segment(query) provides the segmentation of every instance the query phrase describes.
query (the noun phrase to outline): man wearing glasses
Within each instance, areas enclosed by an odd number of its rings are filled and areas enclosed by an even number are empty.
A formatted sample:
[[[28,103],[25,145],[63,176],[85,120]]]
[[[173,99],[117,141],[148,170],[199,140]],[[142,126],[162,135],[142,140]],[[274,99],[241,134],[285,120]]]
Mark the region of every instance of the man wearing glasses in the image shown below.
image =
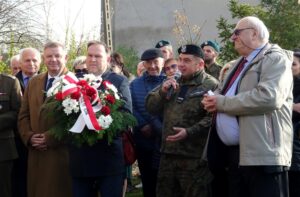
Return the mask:
[[[291,119],[293,79],[291,69],[293,53],[282,49],[277,45],[269,44],[269,33],[264,23],[256,17],[245,17],[238,22],[231,37],[235,49],[241,56],[226,73],[223,80],[219,85],[214,95],[206,95],[202,102],[206,111],[215,113],[215,119],[210,133],[207,150],[207,157],[209,166],[215,177],[212,187],[213,196],[248,197],[261,197],[265,196],[288,197],[288,183],[287,170],[291,163],[292,141],[293,132]]]

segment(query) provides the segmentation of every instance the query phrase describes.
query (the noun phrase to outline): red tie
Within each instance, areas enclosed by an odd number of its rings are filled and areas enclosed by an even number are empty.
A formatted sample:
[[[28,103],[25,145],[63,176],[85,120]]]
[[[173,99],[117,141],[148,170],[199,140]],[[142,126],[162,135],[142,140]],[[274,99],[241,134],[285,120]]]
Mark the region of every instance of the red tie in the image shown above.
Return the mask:
[[[247,61],[246,57],[245,59],[244,57],[243,59],[239,64],[237,67],[237,68],[234,73],[226,87],[226,88],[223,89],[223,95],[225,95],[234,82],[240,74],[243,69],[245,64]]]

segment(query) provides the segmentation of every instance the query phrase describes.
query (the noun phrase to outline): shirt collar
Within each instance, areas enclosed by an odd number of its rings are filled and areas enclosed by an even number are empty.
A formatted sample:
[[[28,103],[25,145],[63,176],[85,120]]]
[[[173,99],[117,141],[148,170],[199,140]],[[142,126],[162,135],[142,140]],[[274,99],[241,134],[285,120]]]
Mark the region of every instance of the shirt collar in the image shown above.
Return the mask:
[[[247,63],[249,63],[260,53],[261,49],[265,47],[266,44],[264,44],[254,50],[246,57]]]

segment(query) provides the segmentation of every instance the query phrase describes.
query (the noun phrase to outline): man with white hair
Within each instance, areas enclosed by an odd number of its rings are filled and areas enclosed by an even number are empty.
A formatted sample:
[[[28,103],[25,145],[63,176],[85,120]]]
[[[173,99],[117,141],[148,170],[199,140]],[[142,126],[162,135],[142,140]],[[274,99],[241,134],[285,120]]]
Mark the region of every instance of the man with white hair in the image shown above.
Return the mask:
[[[15,76],[20,70],[20,66],[19,61],[20,57],[19,55],[15,55],[13,56],[12,56],[10,60],[10,64],[11,74]]]
[[[20,50],[20,54],[12,57],[11,62],[11,67],[16,64],[18,64],[20,71],[16,73],[16,77],[19,81],[22,93],[23,95],[29,81],[33,76],[37,75],[39,70],[41,61],[41,57],[40,53],[37,49],[33,48],[25,48]],[[22,197],[26,197],[27,195],[26,184],[27,186],[27,169],[28,151],[21,139],[20,135],[16,134],[15,139],[16,145],[19,157],[14,161],[13,178],[13,196]]]
[[[37,49],[33,48],[23,48],[25,49],[21,49],[20,52],[19,57],[20,55],[19,62],[21,70],[16,75],[20,83],[22,92],[23,94],[27,86],[29,81],[33,76],[37,75],[40,68],[41,59],[41,55],[39,51]]]
[[[223,80],[213,95],[206,95],[202,102],[207,111],[214,112],[216,117],[210,132],[207,149],[207,157],[209,166],[215,177],[212,186],[213,196],[248,197],[261,197],[265,196],[280,197],[289,197],[287,170],[291,164],[292,142],[293,133],[291,115],[293,100],[292,96],[293,78],[291,70],[292,58],[292,52],[287,51],[274,44],[269,44],[269,33],[264,23],[256,17],[249,16],[241,19],[237,24],[231,36],[235,49],[241,56],[226,73]]]

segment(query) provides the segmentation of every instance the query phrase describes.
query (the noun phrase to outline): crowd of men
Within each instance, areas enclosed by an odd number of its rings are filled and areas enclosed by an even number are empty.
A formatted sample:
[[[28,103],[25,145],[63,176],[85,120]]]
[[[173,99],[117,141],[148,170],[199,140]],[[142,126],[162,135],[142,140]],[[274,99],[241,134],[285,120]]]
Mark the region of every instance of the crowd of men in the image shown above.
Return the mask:
[[[109,81],[117,88],[125,104],[122,109],[132,113],[137,120],[137,125],[132,129],[136,147],[137,159],[143,187],[143,197],[263,197],[267,196],[278,197],[300,196],[296,183],[300,178],[299,174],[292,173],[293,179],[289,185],[289,168],[292,164],[293,144],[293,137],[300,138],[294,135],[292,118],[293,104],[293,83],[292,64],[298,65],[300,70],[300,60],[293,63],[293,53],[269,42],[269,33],[266,26],[260,19],[250,16],[241,19],[236,25],[231,37],[235,50],[241,56],[223,68],[216,61],[221,48],[215,41],[209,40],[199,44],[186,44],[179,47],[176,54],[170,42],[161,39],[155,46],[144,51],[137,66],[137,77],[133,78],[124,66],[122,56],[116,52],[112,54],[104,43],[97,41],[88,41],[86,57],[79,57],[74,61],[74,70],[68,70],[66,64],[68,59],[63,45],[57,42],[45,43],[42,55],[35,48],[23,48],[18,55],[11,58],[10,66],[15,77],[0,73],[0,197],[97,197],[118,197],[125,196],[124,190],[125,168],[121,136],[115,137],[110,145],[104,138],[92,146],[83,144],[80,148],[54,138],[48,131],[55,125],[55,120],[49,114],[53,109],[45,95],[55,79],[69,72],[75,72],[77,78],[89,73]],[[43,73],[38,73],[42,59],[48,70]],[[295,104],[294,112],[300,111]]]

